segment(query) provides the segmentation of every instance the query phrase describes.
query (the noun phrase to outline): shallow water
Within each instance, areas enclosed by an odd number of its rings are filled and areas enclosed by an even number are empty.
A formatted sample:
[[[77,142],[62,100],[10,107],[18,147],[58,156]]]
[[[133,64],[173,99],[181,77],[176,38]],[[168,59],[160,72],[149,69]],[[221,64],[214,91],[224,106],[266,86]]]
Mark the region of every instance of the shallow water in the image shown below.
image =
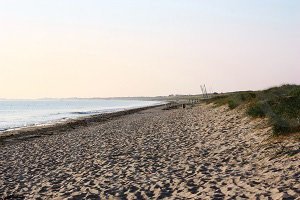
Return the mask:
[[[69,119],[74,119],[79,117],[92,115],[97,114],[121,111],[129,109],[149,106],[162,104],[162,102],[152,101],[114,100],[86,99],[55,99],[51,100],[0,100],[0,131],[36,125],[47,124]]]

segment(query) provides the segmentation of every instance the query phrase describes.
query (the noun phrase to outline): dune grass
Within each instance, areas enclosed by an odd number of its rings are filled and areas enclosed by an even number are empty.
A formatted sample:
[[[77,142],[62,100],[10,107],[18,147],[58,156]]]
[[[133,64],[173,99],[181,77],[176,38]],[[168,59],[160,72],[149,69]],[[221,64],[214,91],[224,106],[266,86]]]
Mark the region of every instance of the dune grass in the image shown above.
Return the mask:
[[[206,101],[209,103],[214,103],[217,105],[223,105],[228,104],[229,108],[233,109],[241,105],[247,106],[247,114],[253,117],[267,117],[269,120],[273,128],[274,135],[281,135],[289,133],[300,132],[300,86],[296,85],[283,85],[279,87],[274,87],[266,90],[260,91],[256,91],[238,92],[221,95],[215,97]]]

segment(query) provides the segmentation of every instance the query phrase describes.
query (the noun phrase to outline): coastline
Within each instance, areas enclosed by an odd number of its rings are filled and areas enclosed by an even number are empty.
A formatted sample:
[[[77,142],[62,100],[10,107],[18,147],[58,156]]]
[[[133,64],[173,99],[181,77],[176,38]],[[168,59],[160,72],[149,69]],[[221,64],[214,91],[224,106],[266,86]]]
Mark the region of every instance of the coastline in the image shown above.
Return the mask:
[[[268,143],[272,131],[261,119],[254,120],[248,117],[240,110],[229,110],[226,106],[216,108],[210,105],[201,104],[188,109],[163,110],[163,105],[152,108],[144,108],[112,114],[108,116],[81,120],[76,123],[52,130],[39,131],[40,134],[50,135],[43,137],[20,138],[0,146],[0,197],[7,199],[144,199],[277,199],[296,199],[300,197],[300,177],[299,168],[300,164],[299,141],[287,141],[281,145]],[[281,149],[283,144],[286,149],[295,150],[293,155]]]
[[[75,119],[69,119],[48,124],[43,124],[17,128],[0,132],[0,145],[5,143],[12,142],[19,140],[23,140],[41,137],[56,134],[53,132],[65,132],[76,128],[82,126],[87,126],[92,123],[98,123],[107,121],[119,117],[131,114],[152,108],[161,107],[165,106],[165,104],[161,105],[156,105],[137,108],[128,109],[120,111],[112,112],[97,114],[86,116],[79,117]]]

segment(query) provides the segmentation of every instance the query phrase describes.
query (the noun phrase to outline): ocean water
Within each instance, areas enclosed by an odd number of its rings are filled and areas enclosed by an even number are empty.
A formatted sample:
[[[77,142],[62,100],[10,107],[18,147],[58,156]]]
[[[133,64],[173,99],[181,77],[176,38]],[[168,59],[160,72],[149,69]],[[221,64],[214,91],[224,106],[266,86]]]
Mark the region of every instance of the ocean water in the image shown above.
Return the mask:
[[[88,99],[66,99],[60,100],[56,99],[52,100],[0,100],[0,132],[3,131],[30,126],[39,125],[49,124],[70,119],[74,119],[85,116],[114,112],[136,108],[163,104],[162,102],[152,101],[144,101],[122,100],[110,100]]]

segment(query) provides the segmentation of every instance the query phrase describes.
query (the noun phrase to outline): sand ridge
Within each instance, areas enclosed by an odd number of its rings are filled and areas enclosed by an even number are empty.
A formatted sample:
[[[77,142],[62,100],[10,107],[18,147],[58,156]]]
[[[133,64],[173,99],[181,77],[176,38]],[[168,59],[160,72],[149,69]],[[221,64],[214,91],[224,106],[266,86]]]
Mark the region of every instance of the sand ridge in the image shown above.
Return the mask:
[[[0,196],[13,199],[118,199],[296,199],[300,197],[300,158],[299,153],[292,156],[286,155],[274,156],[277,149],[265,143],[270,133],[270,128],[258,128],[259,122],[245,117],[243,113],[236,110],[230,111],[225,107],[214,108],[210,105],[202,105],[189,109],[179,109],[166,111],[156,108],[143,111],[98,124],[97,123],[67,131],[66,133],[28,140],[0,146]],[[299,142],[288,143],[290,149],[299,149]]]

